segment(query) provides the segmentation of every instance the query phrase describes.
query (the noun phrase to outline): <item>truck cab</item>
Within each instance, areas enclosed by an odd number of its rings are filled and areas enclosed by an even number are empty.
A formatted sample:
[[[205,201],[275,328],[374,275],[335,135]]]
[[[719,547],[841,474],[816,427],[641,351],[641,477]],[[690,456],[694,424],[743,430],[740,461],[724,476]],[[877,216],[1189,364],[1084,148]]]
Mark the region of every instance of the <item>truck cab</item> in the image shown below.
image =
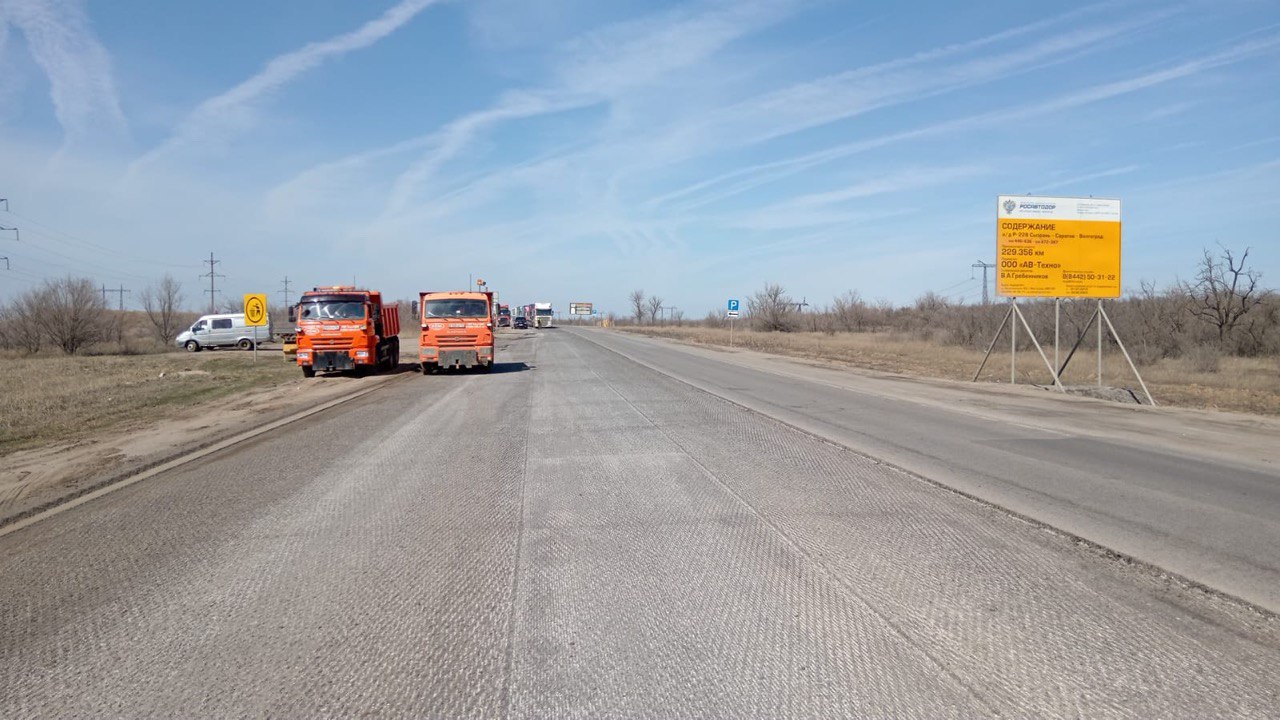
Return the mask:
[[[317,371],[354,370],[360,371],[372,368],[394,369],[399,361],[399,318],[397,304],[383,304],[381,293],[348,286],[325,286],[304,293],[296,307],[297,342],[296,357],[305,377],[313,377]]]
[[[426,375],[443,369],[477,367],[484,371],[492,370],[495,357],[493,293],[485,291],[432,291],[420,293],[420,309],[421,331],[419,350],[421,371]]]

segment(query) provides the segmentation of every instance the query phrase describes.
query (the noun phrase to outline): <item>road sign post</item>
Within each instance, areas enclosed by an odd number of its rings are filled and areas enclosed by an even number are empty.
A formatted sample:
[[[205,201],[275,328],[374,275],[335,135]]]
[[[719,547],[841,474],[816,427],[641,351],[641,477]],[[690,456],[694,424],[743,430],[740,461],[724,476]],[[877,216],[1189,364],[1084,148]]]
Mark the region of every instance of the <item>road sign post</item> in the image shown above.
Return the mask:
[[[256,363],[257,357],[258,335],[258,327],[268,325],[267,298],[266,294],[244,294],[243,299],[243,309],[246,325],[253,327],[253,358]]]
[[[729,320],[730,328],[730,338],[729,336],[730,347],[733,347],[733,341],[735,322],[740,314],[740,304],[738,299],[729,299],[727,305],[727,316]]]

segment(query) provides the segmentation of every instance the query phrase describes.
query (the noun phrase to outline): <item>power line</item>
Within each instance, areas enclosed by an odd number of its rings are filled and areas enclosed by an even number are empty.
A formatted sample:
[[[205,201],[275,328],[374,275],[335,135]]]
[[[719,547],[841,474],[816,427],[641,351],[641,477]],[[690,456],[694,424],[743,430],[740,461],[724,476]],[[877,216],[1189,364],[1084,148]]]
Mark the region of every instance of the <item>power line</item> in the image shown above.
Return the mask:
[[[209,260],[201,262],[209,265],[209,272],[200,276],[201,278],[208,277],[210,284],[209,290],[204,291],[210,294],[210,313],[216,312],[216,302],[217,292],[215,282],[217,278],[225,278],[225,276],[215,272],[215,266],[222,261],[215,260],[213,251],[211,251]]]
[[[127,259],[131,261],[172,268],[191,268],[197,266],[190,264],[167,263],[144,257],[130,254],[117,249],[104,246],[78,237],[47,224],[14,212],[9,212],[13,216],[23,220],[28,224],[44,228],[46,232],[27,228],[32,232],[36,232],[51,240],[78,245],[101,254]]]

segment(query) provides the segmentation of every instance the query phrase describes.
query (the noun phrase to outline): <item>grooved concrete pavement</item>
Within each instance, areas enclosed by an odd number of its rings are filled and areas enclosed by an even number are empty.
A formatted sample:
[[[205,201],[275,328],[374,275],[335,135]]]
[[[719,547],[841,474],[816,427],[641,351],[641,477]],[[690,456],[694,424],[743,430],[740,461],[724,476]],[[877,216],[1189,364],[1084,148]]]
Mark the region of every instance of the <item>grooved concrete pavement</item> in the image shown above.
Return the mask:
[[[1274,716],[1280,704],[1280,634],[1274,621],[1228,601],[1141,573],[1069,541],[682,384],[563,330],[507,334],[503,373],[417,377],[195,465],[136,485],[0,539],[0,716],[209,715],[508,717],[676,716]]]
[[[613,332],[573,330],[586,338],[705,390],[969,494],[1280,613],[1280,471],[1274,463],[1280,435],[1272,421],[1159,408],[1144,408],[1055,396],[1041,390],[1019,397],[999,388],[972,388],[900,379],[881,379],[802,363],[793,359],[691,347]]]

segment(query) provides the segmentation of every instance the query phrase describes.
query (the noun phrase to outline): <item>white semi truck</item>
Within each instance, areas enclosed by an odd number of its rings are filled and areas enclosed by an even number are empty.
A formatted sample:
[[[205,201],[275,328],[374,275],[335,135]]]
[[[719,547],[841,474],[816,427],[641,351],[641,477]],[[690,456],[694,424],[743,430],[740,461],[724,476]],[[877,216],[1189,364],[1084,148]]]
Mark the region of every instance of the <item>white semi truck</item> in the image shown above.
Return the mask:
[[[543,328],[552,327],[552,323],[554,316],[552,305],[549,301],[548,302],[534,303],[534,326],[537,328]]]

